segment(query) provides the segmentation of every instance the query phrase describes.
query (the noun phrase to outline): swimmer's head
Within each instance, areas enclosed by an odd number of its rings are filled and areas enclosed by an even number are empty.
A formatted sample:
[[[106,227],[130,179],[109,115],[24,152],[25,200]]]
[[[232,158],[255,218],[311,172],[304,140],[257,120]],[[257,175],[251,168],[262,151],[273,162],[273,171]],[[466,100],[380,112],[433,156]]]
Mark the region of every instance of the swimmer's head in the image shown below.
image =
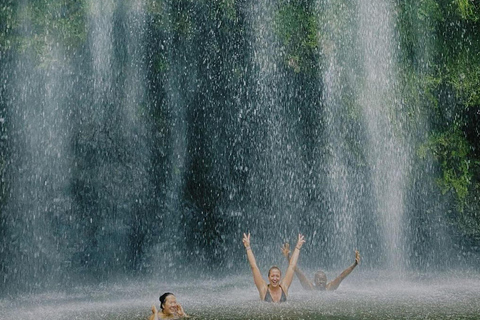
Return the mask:
[[[281,272],[279,268],[276,266],[274,266],[270,268],[268,272],[268,277],[270,284],[270,285],[274,286],[274,287],[279,285],[281,276]]]
[[[163,294],[159,297],[160,305],[162,312],[165,308],[167,300],[168,297],[171,296],[175,297],[173,293],[167,292]],[[169,298],[168,300],[170,300]]]
[[[281,269],[280,271],[279,267],[275,266],[273,266],[269,269],[268,274],[268,276],[270,276],[272,272],[272,271],[277,270],[280,274],[281,276]]]
[[[327,282],[327,278],[325,273],[322,271],[317,271],[314,276],[314,283],[316,288],[320,290],[325,290]]]

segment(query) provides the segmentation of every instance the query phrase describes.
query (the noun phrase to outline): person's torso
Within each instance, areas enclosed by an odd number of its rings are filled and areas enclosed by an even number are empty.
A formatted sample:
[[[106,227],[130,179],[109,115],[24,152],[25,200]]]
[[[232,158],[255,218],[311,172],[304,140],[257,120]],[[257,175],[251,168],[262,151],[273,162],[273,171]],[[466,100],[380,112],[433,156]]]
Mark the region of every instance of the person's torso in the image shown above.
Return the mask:
[[[275,302],[277,301],[274,301],[272,296],[270,292],[269,286],[267,286],[267,291],[264,300],[266,302]],[[281,296],[279,301],[278,302],[286,302],[287,298],[286,299],[286,295],[282,287],[280,287],[281,291]]]

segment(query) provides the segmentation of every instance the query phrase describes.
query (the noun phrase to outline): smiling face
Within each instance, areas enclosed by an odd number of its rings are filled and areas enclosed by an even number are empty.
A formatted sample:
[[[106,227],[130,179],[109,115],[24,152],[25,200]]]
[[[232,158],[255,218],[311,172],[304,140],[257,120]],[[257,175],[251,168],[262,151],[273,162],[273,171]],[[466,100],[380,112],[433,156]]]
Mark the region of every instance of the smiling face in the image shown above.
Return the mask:
[[[168,295],[165,299],[165,301],[162,306],[162,312],[166,315],[173,315],[177,313],[178,309],[176,298],[173,294],[172,295]]]
[[[319,271],[315,273],[314,280],[315,287],[320,290],[325,290],[327,282],[327,278],[324,272],[320,271]]]
[[[277,287],[280,283],[281,275],[281,271],[276,267],[272,267],[269,271],[268,276],[269,282],[271,287]]]

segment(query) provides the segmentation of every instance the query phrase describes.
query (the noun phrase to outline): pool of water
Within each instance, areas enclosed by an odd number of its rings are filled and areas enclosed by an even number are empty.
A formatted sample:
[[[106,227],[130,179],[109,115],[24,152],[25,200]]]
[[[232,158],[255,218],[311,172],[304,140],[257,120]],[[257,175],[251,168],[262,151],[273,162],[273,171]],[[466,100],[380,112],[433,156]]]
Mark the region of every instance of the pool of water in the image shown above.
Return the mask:
[[[104,285],[72,288],[62,292],[47,293],[4,298],[0,300],[0,319],[53,319],[124,319],[135,320],[148,318],[152,304],[158,304],[158,296],[166,290],[175,293],[178,300],[192,319],[389,319],[480,319],[480,273],[469,273],[417,274],[404,276],[400,278],[381,272],[354,272],[345,280],[336,292],[305,292],[295,278],[289,293],[289,302],[282,304],[268,304],[260,301],[251,276],[248,274],[220,280],[199,280],[171,283],[150,281],[143,283],[115,283]]]

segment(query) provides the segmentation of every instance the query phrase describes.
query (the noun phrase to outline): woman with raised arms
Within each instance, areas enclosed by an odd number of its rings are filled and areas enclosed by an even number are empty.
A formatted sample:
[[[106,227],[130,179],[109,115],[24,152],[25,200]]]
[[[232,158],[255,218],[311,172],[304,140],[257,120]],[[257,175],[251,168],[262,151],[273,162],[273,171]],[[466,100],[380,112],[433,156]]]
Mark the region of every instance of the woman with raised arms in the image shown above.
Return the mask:
[[[297,263],[301,247],[305,242],[303,234],[298,234],[298,240],[292,255],[290,259],[288,268],[283,279],[281,279],[281,270],[276,266],[271,267],[268,273],[268,284],[262,277],[250,245],[250,232],[248,235],[244,233],[243,238],[243,243],[247,253],[247,257],[252,270],[254,281],[262,301],[271,302],[286,302],[288,295],[288,291],[295,273],[295,267]]]

